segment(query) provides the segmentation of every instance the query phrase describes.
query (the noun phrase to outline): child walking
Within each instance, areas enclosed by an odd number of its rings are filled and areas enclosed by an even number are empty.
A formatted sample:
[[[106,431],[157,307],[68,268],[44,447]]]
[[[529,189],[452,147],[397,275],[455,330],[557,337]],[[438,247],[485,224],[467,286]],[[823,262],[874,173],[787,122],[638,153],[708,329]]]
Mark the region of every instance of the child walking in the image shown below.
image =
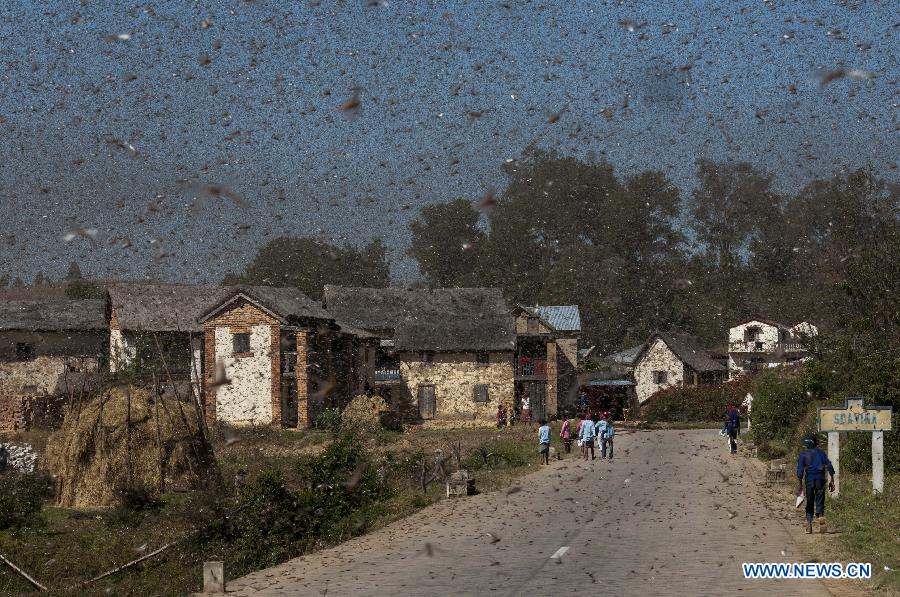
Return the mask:
[[[550,430],[550,428],[546,420],[542,419],[540,422],[540,426],[538,432],[541,460],[542,464],[549,465]]]
[[[570,422],[568,418],[563,420],[560,432],[560,437],[562,440],[564,447],[565,453],[568,454],[571,452],[572,439],[572,435],[570,427]]]

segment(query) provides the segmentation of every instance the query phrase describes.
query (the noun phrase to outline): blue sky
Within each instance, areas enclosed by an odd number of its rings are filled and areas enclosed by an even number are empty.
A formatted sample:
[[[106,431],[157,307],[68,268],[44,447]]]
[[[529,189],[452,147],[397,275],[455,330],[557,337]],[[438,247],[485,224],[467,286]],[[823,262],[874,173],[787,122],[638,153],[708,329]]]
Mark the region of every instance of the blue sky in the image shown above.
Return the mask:
[[[504,184],[500,166],[532,143],[564,154],[607,158],[623,175],[649,168],[662,169],[688,193],[696,159],[747,160],[773,173],[781,190],[791,191],[811,178],[848,168],[869,167],[897,181],[900,2],[397,2],[327,2],[312,2],[64,2],[5,2],[0,9],[2,88],[0,99],[0,270],[28,279],[38,271],[60,278],[74,259],[92,276],[217,282],[227,270],[240,270],[266,240],[284,234],[314,236],[340,244],[358,244],[380,236],[393,250],[393,272],[400,281],[415,276],[414,265],[404,258],[410,221],[423,204],[475,196]],[[246,207],[214,199],[192,210],[192,191],[182,180],[227,185],[246,200]],[[871,72],[870,80],[842,78],[823,87],[816,73],[841,66]],[[72,227],[98,228],[97,241],[61,239]],[[362,108],[352,114],[336,109],[358,90]],[[562,111],[560,121],[549,124],[547,116]]]

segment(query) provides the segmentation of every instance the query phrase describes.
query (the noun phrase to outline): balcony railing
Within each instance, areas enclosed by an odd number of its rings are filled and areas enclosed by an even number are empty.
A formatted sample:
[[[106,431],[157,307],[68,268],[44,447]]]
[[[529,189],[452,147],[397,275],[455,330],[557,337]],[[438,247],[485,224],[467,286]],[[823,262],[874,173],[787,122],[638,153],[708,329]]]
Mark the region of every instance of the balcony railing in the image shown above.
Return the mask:
[[[377,368],[374,373],[374,381],[395,381],[401,379],[401,372],[399,368]]]
[[[748,341],[750,342],[729,342],[729,352],[756,353],[765,353],[769,354],[779,352],[788,352],[793,353],[806,352],[807,350],[803,343],[795,342],[781,342],[777,343]]]
[[[521,356],[515,359],[514,363],[515,367],[515,375],[522,377],[547,377],[547,359]]]

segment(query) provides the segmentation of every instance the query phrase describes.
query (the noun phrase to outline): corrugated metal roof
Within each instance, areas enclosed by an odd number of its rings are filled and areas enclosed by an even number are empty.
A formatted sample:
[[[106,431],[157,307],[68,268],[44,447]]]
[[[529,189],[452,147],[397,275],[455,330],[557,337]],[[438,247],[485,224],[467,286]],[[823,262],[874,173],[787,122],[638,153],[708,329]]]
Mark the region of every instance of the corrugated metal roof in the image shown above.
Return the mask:
[[[577,305],[561,305],[559,306],[537,306],[532,309],[538,316],[546,321],[558,331],[564,331],[581,332],[581,325],[580,312]]]

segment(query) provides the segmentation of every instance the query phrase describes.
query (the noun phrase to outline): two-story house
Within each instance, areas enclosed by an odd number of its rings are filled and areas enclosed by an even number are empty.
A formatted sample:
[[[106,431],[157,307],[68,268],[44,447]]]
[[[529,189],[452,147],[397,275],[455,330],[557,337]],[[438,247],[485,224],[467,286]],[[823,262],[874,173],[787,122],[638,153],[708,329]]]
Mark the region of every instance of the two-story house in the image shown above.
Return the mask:
[[[806,321],[790,326],[764,319],[755,319],[730,328],[728,336],[728,366],[729,378],[733,379],[747,372],[799,362],[809,357],[809,341],[818,335],[818,329],[812,324]]]

